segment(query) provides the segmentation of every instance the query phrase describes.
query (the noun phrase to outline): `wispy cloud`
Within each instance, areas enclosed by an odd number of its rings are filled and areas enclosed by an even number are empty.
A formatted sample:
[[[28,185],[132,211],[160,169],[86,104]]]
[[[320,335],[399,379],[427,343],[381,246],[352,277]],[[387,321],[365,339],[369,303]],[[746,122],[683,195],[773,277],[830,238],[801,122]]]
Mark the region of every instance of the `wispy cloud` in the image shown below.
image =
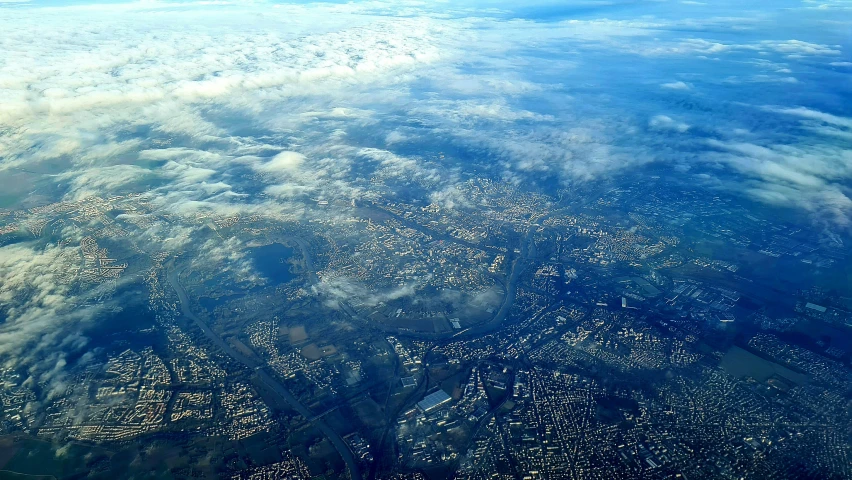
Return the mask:
[[[210,242],[198,233],[213,215],[262,215],[289,220],[331,218],[339,213],[309,208],[316,199],[344,200],[392,192],[394,185],[446,208],[469,208],[456,188],[464,174],[478,171],[528,186],[544,181],[574,183],[621,175],[652,162],[678,165],[691,182],[711,178],[732,193],[809,212],[817,222],[850,225],[852,111],[846,90],[839,88],[849,65],[845,42],[835,34],[844,27],[784,29],[778,26],[822,21],[828,17],[797,18],[800,10],[733,12],[719,5],[672,5],[667,15],[612,19],[593,13],[555,21],[519,18],[510,12],[407,2],[373,2],[342,4],[288,4],[135,2],[130,4],[57,7],[22,5],[3,9],[0,18],[0,176],[23,169],[52,174],[50,194],[69,200],[134,191],[146,191],[152,211],[181,221],[149,224],[134,240],[173,253],[192,246],[227,264],[233,273],[251,282],[253,273],[238,239]],[[86,306],[86,295],[63,276],[75,263],[73,248],[33,243],[2,247],[0,254],[0,299],[8,319],[0,327],[0,357],[21,359],[28,353],[77,348],[85,342],[85,328],[104,307]],[[350,278],[324,279],[316,293],[371,304],[413,293],[414,285],[372,293]],[[52,371],[60,358],[50,357]]]

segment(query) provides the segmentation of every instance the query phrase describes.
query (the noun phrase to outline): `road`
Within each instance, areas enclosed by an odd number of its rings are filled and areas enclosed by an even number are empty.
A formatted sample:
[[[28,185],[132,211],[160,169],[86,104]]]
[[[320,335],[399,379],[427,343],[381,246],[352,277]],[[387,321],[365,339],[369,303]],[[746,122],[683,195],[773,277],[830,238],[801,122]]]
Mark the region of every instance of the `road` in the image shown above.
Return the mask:
[[[324,421],[316,416],[305,406],[280,382],[270,373],[266,365],[235,350],[209,328],[207,324],[191,311],[187,294],[179,282],[178,278],[180,271],[170,268],[168,280],[178,295],[183,314],[195,322],[208,338],[224,352],[240,363],[255,370],[259,379],[274,393],[278,395],[295,410],[315,425],[332,443],[347,465],[351,478],[361,480],[362,476],[358,464],[351,451],[341,437]],[[561,209],[530,219],[530,226],[520,246],[520,253],[513,260],[505,286],[505,294],[500,308],[488,322],[460,332],[456,336],[466,338],[477,336],[498,329],[508,317],[515,300],[519,277],[536,255],[534,241],[534,231],[533,224],[551,216],[561,214]],[[387,211],[379,209],[409,227],[420,231],[437,239],[461,244],[478,249],[489,248],[482,245],[476,245],[448,235],[425,230],[423,226]],[[311,284],[316,284],[318,279],[313,267],[308,245],[301,238],[288,237],[283,240],[296,245],[302,252],[305,272]],[[364,319],[347,302],[343,301],[339,305],[352,317],[363,321],[368,325],[372,324]],[[590,195],[585,202],[581,202],[574,207],[581,207],[598,196]],[[383,441],[387,431],[382,436]]]
[[[508,316],[514,303],[517,291],[517,286],[518,280],[521,274],[535,257],[535,248],[533,239],[534,233],[534,229],[530,228],[527,232],[522,242],[519,255],[513,260],[507,280],[505,284],[505,294],[500,308],[490,320],[484,323],[462,331],[454,335],[454,337],[464,338],[477,337],[489,332],[496,330],[500,327]]]
[[[187,293],[179,281],[180,270],[170,268],[167,278],[170,284],[177,294],[179,299],[183,315],[192,320],[203,332],[205,336],[226,354],[243,365],[256,371],[259,380],[301,415],[316,426],[331,442],[346,464],[352,480],[358,480],[362,478],[359,466],[351,451],[342,438],[323,420],[317,417],[304,405],[279,381],[268,371],[268,367],[263,363],[247,356],[236,350],[229,345],[210,328],[207,324],[191,310]]]

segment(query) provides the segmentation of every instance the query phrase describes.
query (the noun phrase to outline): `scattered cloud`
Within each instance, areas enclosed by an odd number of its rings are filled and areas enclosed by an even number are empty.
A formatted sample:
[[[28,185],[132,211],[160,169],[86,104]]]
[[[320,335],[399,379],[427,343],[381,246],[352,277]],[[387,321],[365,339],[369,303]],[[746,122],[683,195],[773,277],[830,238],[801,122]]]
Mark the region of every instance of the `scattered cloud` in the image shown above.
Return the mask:
[[[741,44],[717,42],[699,38],[694,38],[683,40],[680,47],[694,53],[711,54],[716,54],[732,52],[754,52],[763,54],[770,53],[782,54],[789,57],[816,56],[836,56],[841,54],[840,46],[814,43],[794,39],[785,41],[765,40],[753,43],[745,43]]]
[[[3,9],[0,18],[0,176],[24,169],[38,174],[65,201],[143,190],[155,212],[192,220],[217,215],[268,215],[280,219],[327,218],[335,213],[311,211],[304,199],[360,199],[374,182],[419,187],[416,194],[447,209],[470,207],[456,188],[463,172],[485,172],[517,183],[547,181],[582,182],[625,173],[650,162],[669,162],[689,177],[763,202],[806,210],[819,222],[850,226],[852,116],[842,90],[820,75],[821,70],[835,76],[851,65],[843,41],[821,31],[806,35],[778,27],[797,17],[794,9],[748,19],[716,5],[682,1],[689,16],[663,15],[614,20],[588,15],[547,22],[499,12],[395,2],[287,5],[138,2],[129,4],[46,7],[25,4]],[[0,246],[0,300],[6,320],[0,326],[0,360],[37,364],[36,374],[60,377],[64,353],[86,346],[86,327],[114,303],[95,304],[68,274],[80,262],[74,247],[40,244]],[[414,294],[416,283],[380,292],[369,291],[352,278],[323,279],[315,293],[368,305]],[[148,226],[136,240],[175,253],[195,241],[200,222],[161,222]],[[256,281],[242,243],[231,239],[200,244],[207,262],[222,261],[240,279]]]
[[[25,367],[43,383],[58,375],[57,369],[65,365],[65,356],[82,348],[87,344],[86,329],[109,312],[118,308],[118,304],[113,302],[94,302],[103,293],[97,286],[82,289],[74,272],[80,261],[78,248],[69,246],[61,247],[53,244],[42,247],[31,244],[14,244],[0,247],[0,311],[6,319],[0,326],[0,359],[5,367]]]
[[[852,130],[852,118],[841,117],[834,115],[803,107],[784,108],[782,107],[764,107],[769,111],[796,116],[804,119],[816,121],[827,124],[841,127]]]
[[[255,167],[258,171],[275,174],[281,172],[290,172],[299,169],[305,158],[302,154],[290,151],[284,151],[276,155],[268,161]]]
[[[680,133],[684,133],[689,129],[689,125],[682,122],[679,122],[666,115],[656,115],[649,120],[649,125],[652,129],[663,130],[672,130]]]
[[[662,84],[661,87],[666,89],[679,90],[687,90],[692,89],[690,85],[686,83],[681,81],[671,82]]]
[[[385,140],[385,144],[390,146],[395,144],[407,142],[410,138],[409,136],[397,130],[394,130],[386,135]]]
[[[747,194],[760,201],[780,206],[801,208],[811,212],[816,217],[829,223],[848,227],[852,222],[852,194],[848,186],[852,176],[852,150],[830,145],[777,145],[763,146],[750,143],[709,140],[708,144],[720,152],[707,155],[707,160],[727,166],[737,176],[726,179],[732,187],[742,189]]]
[[[337,309],[340,302],[347,302],[355,306],[375,306],[381,303],[413,296],[418,290],[420,283],[413,282],[382,291],[373,291],[357,280],[342,276],[329,279],[324,278],[317,284],[313,288],[314,293],[321,296],[329,307]]]

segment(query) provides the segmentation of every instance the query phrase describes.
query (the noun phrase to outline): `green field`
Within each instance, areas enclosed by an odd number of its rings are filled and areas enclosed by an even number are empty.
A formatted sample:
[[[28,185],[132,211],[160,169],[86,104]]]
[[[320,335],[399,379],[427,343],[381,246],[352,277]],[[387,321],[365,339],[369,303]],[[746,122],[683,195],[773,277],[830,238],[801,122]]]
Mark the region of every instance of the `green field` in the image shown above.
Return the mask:
[[[0,471],[0,480],[54,480],[56,477],[45,475],[31,475],[19,473],[8,471]]]
[[[57,445],[50,442],[36,439],[22,435],[10,435],[0,437],[0,468],[3,472],[0,479],[27,478],[59,478],[88,471],[87,461],[94,461],[98,458],[109,458],[110,453],[103,449],[76,444]]]
[[[730,374],[739,377],[751,377],[761,382],[765,382],[774,376],[778,376],[797,384],[803,383],[807,380],[807,376],[793,371],[781,365],[762,358],[736,346],[732,346],[722,359],[720,365]]]

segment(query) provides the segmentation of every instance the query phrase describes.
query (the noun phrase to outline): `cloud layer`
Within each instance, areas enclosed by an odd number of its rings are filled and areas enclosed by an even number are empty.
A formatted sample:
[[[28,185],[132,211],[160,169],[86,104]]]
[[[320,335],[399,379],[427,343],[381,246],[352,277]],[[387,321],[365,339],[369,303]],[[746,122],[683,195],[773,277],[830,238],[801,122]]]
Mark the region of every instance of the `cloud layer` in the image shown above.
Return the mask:
[[[148,223],[136,242],[179,253],[214,216],[265,215],[279,220],[328,219],[335,211],[308,208],[318,202],[407,195],[448,208],[467,208],[455,187],[468,174],[481,173],[531,187],[573,184],[632,174],[651,164],[686,173],[685,182],[713,180],[724,190],[759,202],[805,212],[812,221],[848,233],[852,220],[852,88],[849,84],[850,49],[844,3],[828,2],[823,10],[798,2],[782,2],[786,8],[753,11],[728,1],[707,5],[649,1],[640,14],[605,5],[548,19],[522,14],[508,3],[489,10],[414,2],[372,2],[341,4],[142,3],[48,7],[33,5],[0,6],[0,181],[26,173],[45,202],[145,192],[152,214],[171,220]],[[0,330],[0,358],[21,359],[26,351],[47,351],[67,342],[84,343],[84,326],[98,311],[63,307],[81,294],[71,282],[56,281],[68,264],[68,250],[44,240],[0,247],[0,300],[7,308]],[[409,293],[411,288],[371,293],[355,282],[340,279],[320,284],[320,293],[372,304]],[[242,244],[200,244],[215,258],[231,259],[242,277],[251,278],[247,262],[236,253]],[[144,220],[144,214],[128,214],[124,219]]]

